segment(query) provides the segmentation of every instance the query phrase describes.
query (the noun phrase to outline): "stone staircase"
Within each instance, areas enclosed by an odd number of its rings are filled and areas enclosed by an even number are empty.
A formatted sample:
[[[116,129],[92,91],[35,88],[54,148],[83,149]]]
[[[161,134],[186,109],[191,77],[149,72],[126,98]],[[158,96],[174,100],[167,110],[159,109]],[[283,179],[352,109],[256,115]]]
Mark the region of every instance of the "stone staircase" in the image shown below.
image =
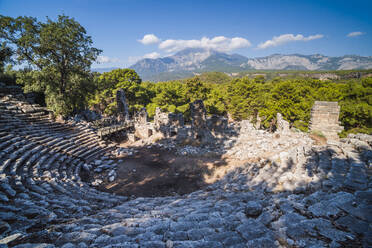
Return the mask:
[[[74,218],[77,218],[91,214],[98,210],[114,206],[126,200],[126,197],[113,196],[107,193],[100,192],[82,182],[79,174],[82,167],[94,159],[102,156],[111,149],[94,133],[88,129],[77,125],[56,123],[49,119],[48,111],[37,105],[27,103],[16,87],[5,88],[8,90],[0,90],[0,98],[0,218],[1,222],[0,235],[9,239],[1,243],[11,243],[13,239],[18,241],[35,239],[53,243],[53,232],[47,232],[44,226],[56,223],[62,223]]]

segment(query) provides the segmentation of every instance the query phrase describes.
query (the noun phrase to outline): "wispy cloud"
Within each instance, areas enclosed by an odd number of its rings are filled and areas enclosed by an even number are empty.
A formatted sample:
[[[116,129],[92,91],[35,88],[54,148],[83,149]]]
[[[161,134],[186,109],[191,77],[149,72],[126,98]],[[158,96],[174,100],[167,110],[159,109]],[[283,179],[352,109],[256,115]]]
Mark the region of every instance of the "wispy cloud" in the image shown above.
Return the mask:
[[[157,52],[154,52],[146,54],[141,58],[146,58],[155,59],[160,57],[160,54]]]
[[[295,34],[284,34],[279,36],[275,36],[270,40],[268,40],[264,42],[259,44],[257,47],[259,49],[264,49],[281,45],[291,42],[298,41],[308,41],[322,38],[325,36],[321,34],[311,35],[307,37],[306,37],[301,34],[293,35]]]
[[[238,37],[230,38],[222,36],[217,36],[213,38],[204,37],[199,40],[179,40],[169,39],[162,41],[159,45],[159,49],[163,50],[169,53],[173,53],[182,50],[186,48],[200,48],[211,49],[222,52],[229,52],[237,49],[251,46],[250,41],[244,38]]]
[[[155,59],[160,57],[161,55],[157,52],[151,52],[153,53],[149,53],[142,56],[132,56],[128,57],[128,63],[132,64],[137,62],[138,61],[142,59],[148,58],[151,59]]]
[[[121,61],[117,58],[111,58],[107,56],[98,56],[97,58],[97,62],[100,63],[115,63]]]
[[[358,31],[354,31],[356,32],[349,32],[351,33],[347,34],[347,37],[354,37],[359,36],[364,34],[365,33]]]
[[[141,40],[137,40],[141,43],[145,45],[154,44],[159,43],[160,41],[160,39],[153,34],[146,34]]]

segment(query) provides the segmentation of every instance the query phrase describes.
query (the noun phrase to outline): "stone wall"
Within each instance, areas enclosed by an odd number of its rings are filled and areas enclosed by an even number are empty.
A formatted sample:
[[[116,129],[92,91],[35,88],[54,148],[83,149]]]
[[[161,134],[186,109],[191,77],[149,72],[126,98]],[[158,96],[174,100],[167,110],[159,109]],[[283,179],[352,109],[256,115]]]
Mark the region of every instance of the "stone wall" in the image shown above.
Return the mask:
[[[129,114],[127,102],[124,89],[119,89],[116,94],[116,98],[118,114],[119,121],[124,121],[129,120]]]
[[[157,128],[159,128],[163,126],[171,126],[169,125],[177,126],[181,127],[184,126],[184,118],[182,113],[168,113],[162,112],[160,108],[158,107],[157,106],[155,113],[154,119],[154,123]]]
[[[184,126],[184,118],[182,113],[169,113],[168,116],[170,124],[170,125],[177,126],[181,127]]]
[[[192,103],[190,103],[191,114],[192,124],[192,128],[195,129],[205,129],[207,128],[206,119],[206,112],[203,101],[201,100],[197,100]]]
[[[148,114],[146,108],[142,108],[139,112],[136,113],[134,119],[135,123],[140,124],[147,124],[148,120]]]
[[[140,111],[135,114],[134,118],[135,136],[141,139],[145,139],[148,138],[154,134],[154,132],[155,132],[153,123],[148,122],[148,115],[146,109],[147,108],[142,108]]]
[[[211,117],[207,118],[207,125],[209,129],[210,130],[216,132],[222,132],[227,129],[228,125],[228,119],[223,117],[224,116],[212,115]]]
[[[202,100],[197,100],[192,103],[190,103],[191,117],[191,126],[194,138],[195,139],[204,144],[209,143],[213,143],[214,139],[213,140],[213,136],[208,128],[207,123],[206,108],[205,110],[204,104]]]
[[[322,133],[328,140],[338,140],[338,133],[342,131],[343,129],[339,122],[339,116],[340,108],[337,102],[315,101],[315,102],[311,111],[311,115],[310,128],[311,131],[318,131]]]

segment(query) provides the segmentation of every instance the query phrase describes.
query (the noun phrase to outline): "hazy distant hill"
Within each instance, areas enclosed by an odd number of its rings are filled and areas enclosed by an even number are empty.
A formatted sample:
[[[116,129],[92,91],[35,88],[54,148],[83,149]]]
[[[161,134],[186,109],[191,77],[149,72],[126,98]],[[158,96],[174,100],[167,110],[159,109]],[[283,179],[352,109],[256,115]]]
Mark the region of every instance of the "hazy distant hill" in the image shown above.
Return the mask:
[[[105,68],[92,68],[92,71],[101,73],[105,72],[109,72],[115,69],[118,69],[118,67],[107,67]]]
[[[227,54],[211,50],[199,49],[185,49],[171,56],[157,59],[142,59],[130,67],[136,70],[143,80],[156,81],[178,79],[194,75],[198,73],[209,71],[231,72],[238,72],[250,70],[341,70],[364,69],[372,69],[372,57],[365,57],[353,55],[347,55],[340,57],[330,57],[318,54],[314,55],[302,55],[298,54],[286,55],[276,54],[259,58],[249,58],[236,54]]]

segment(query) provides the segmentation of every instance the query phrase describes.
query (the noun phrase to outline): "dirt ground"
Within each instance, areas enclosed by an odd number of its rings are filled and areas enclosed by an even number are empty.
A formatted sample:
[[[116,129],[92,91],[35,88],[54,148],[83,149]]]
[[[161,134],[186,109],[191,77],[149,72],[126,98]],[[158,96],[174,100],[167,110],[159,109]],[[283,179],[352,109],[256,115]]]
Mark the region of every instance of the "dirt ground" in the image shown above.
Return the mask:
[[[135,156],[120,158],[124,161],[118,165],[117,178],[111,183],[106,181],[98,188],[103,191],[114,193],[120,195],[142,197],[164,196],[178,194],[186,194],[200,189],[217,180],[223,175],[226,168],[231,165],[232,162],[217,156],[213,157],[204,157],[178,156],[173,151],[169,151],[157,148],[141,148]]]

